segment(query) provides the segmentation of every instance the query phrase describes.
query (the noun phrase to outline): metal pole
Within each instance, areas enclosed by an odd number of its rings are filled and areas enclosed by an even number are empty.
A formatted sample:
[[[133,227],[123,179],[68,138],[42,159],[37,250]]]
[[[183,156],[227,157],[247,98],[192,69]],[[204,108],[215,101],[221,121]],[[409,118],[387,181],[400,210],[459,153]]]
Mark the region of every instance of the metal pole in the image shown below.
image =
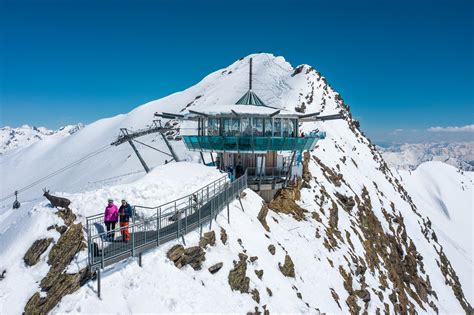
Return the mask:
[[[101,241],[101,246],[102,244],[101,249],[101,268],[104,268],[104,254],[105,250],[104,246],[104,242],[102,238],[103,237],[100,237]]]
[[[150,170],[142,157],[134,144],[132,140],[128,140],[129,144],[133,147],[132,148],[136,154],[142,165],[147,173],[150,171]]]
[[[180,221],[179,216],[178,214],[176,204],[176,200],[174,203],[175,213],[175,217],[177,221],[177,239],[179,238],[180,228]]]
[[[159,209],[157,209],[157,226],[156,224],[157,230],[157,246],[159,246],[159,239],[160,227],[159,229],[160,224],[160,220]]]
[[[86,221],[87,236],[88,240],[87,239],[88,247],[88,261],[90,267],[91,265],[91,260],[92,262],[91,253],[91,239],[89,225],[89,220]]]
[[[210,218],[209,222],[210,220],[209,230],[213,229],[212,228],[212,221],[213,207],[215,202],[215,198],[214,197],[211,201],[211,203],[210,208],[211,206],[210,213]]]
[[[100,267],[97,271],[97,293],[100,300],[101,298],[101,272]]]
[[[135,256],[135,224],[132,224],[132,256]],[[128,228],[127,226],[126,228]]]
[[[243,213],[244,211],[245,213],[244,208],[241,201],[240,194],[238,200],[239,198],[239,202],[241,206]]]
[[[160,244],[160,238],[161,222],[161,206],[158,211],[159,211],[158,222],[158,227],[157,227],[158,229],[157,234],[158,238],[157,243],[158,247]]]
[[[140,251],[138,259],[139,267],[142,267],[142,254]]]

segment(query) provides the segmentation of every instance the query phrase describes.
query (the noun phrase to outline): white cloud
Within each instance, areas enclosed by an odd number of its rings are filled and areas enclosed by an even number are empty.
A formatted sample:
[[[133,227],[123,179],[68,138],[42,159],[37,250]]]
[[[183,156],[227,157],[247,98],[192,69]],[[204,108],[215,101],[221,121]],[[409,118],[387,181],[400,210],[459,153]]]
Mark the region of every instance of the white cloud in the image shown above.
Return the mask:
[[[445,127],[431,127],[427,129],[430,132],[474,132],[474,124],[470,124],[472,125]]]

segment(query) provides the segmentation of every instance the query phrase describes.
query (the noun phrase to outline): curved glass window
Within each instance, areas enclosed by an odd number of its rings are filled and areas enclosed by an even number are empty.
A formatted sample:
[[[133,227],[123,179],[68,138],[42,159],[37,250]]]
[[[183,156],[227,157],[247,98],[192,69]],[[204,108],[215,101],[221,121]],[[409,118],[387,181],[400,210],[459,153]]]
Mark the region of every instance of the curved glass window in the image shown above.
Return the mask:
[[[281,137],[282,125],[281,118],[276,118],[274,119],[273,130],[273,136],[277,137]]]
[[[263,119],[261,118],[254,118],[256,117],[252,118],[252,124],[253,136],[258,137],[264,136],[263,135]]]
[[[246,136],[251,136],[252,134],[252,130],[250,122],[250,118],[242,118],[241,121],[241,135]]]
[[[209,118],[208,120],[207,133],[208,135],[213,136],[219,135],[219,119],[213,118]]]
[[[264,118],[264,136],[269,137],[273,136],[272,135],[273,130],[272,125],[272,119],[270,118],[271,119],[266,118],[265,120]]]

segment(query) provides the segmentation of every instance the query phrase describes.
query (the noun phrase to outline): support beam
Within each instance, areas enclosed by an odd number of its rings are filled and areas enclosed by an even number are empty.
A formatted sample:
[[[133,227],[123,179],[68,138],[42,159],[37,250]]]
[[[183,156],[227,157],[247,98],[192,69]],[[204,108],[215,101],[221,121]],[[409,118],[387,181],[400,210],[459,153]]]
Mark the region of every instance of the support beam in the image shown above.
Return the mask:
[[[210,154],[211,160],[213,165],[215,166],[215,162],[211,151]]]
[[[204,156],[202,151],[200,151],[200,154],[202,162],[205,166],[206,163],[205,162]]]
[[[164,141],[173,157],[173,159],[177,162],[179,162],[179,160],[171,145],[165,135],[164,132],[160,132],[161,135]]]
[[[291,175],[291,170],[293,162],[295,157],[296,151],[293,151],[293,153],[290,163],[289,167],[285,181],[285,186],[286,188],[289,179],[290,173]]]
[[[128,140],[129,144],[133,147],[132,148],[136,154],[142,165],[147,173],[149,173],[150,170],[146,163],[140,154],[138,150],[132,140]]]
[[[168,156],[173,157],[172,154],[168,153],[167,153],[156,148],[147,144],[142,142],[135,139],[132,141],[134,141],[142,145],[157,151]]]
[[[241,201],[240,194],[238,197],[241,208],[243,212],[245,212],[244,209],[244,208]]]

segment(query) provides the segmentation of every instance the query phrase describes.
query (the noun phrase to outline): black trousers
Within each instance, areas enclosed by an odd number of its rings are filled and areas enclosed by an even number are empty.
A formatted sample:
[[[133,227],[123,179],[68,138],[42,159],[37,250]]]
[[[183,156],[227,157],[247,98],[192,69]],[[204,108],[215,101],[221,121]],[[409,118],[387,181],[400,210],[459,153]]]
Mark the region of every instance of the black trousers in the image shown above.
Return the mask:
[[[110,233],[110,231],[115,229],[116,222],[105,222],[106,227],[108,234],[107,234],[110,239],[114,240],[114,234],[116,233]]]

